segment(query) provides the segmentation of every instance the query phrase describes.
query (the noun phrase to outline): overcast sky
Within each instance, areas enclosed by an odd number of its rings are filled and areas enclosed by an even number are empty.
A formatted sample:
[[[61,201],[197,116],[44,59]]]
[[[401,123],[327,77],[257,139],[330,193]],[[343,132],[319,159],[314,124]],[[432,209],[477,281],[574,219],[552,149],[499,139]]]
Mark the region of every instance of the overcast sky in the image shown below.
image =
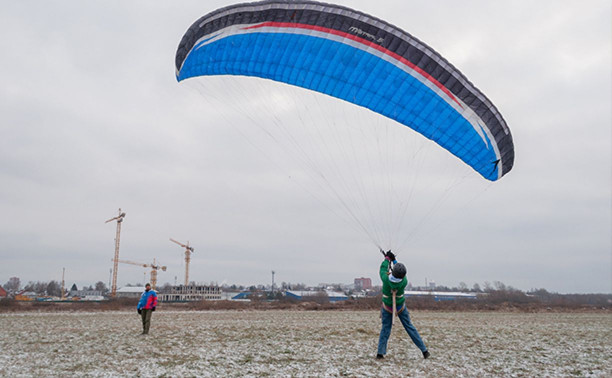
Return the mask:
[[[349,126],[393,125],[353,106],[256,79],[175,82],[173,58],[182,35],[197,18],[228,3],[224,1],[20,1],[2,1],[0,16],[0,230],[0,283],[16,275],[23,281],[60,280],[65,266],[67,285],[108,282],[114,248],[115,224],[104,224],[121,207],[127,214],[121,234],[121,258],[148,263],[155,258],[169,270],[159,274],[159,282],[182,282],[184,275],[183,249],[167,239],[188,240],[194,247],[190,279],[200,282],[249,284],[270,283],[273,268],[276,282],[352,282],[355,277],[376,277],[381,257],[371,239],[348,221],[339,201],[316,187],[302,167],[255,132],[272,118],[299,128],[325,119],[347,118]],[[434,2],[345,0],[337,2],[386,20],[421,39],[449,60],[497,105],[513,133],[516,157],[514,169],[501,180],[491,184],[445,155],[432,142],[417,145],[428,152],[418,156],[424,167],[419,171],[405,228],[394,231],[394,239],[407,241],[391,245],[408,267],[410,281],[418,286],[429,279],[446,286],[500,281],[520,289],[542,288],[563,293],[612,292],[612,37],[610,1],[438,1]],[[118,284],[143,282],[143,268],[120,264]],[[365,172],[358,175],[365,183],[381,181]],[[450,170],[449,177],[442,186],[430,184]],[[460,176],[459,189],[446,190]],[[352,170],[350,161],[340,161]]]

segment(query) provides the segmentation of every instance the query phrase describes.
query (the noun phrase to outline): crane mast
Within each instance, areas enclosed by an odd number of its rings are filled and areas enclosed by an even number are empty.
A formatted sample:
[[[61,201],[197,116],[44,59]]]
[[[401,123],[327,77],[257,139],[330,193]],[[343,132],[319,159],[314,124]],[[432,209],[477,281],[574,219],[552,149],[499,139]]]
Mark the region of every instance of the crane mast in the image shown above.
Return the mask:
[[[186,287],[189,283],[189,272],[190,254],[194,252],[194,248],[189,245],[189,241],[185,244],[182,243],[170,238],[170,242],[171,241],[179,245],[184,248],[185,248],[185,279],[184,284]]]
[[[188,278],[189,276],[189,271],[190,257],[190,253],[189,249],[186,249],[185,254],[185,281],[184,285],[187,286],[189,282]]]
[[[121,225],[125,217],[126,213],[121,211],[121,208],[119,208],[118,214],[119,215],[106,221],[105,223],[108,223],[112,221],[117,221],[116,235],[115,240],[115,253],[113,261],[114,261],[113,270],[111,292],[111,296],[115,298],[117,286],[117,273],[119,257],[120,234],[121,230]]]

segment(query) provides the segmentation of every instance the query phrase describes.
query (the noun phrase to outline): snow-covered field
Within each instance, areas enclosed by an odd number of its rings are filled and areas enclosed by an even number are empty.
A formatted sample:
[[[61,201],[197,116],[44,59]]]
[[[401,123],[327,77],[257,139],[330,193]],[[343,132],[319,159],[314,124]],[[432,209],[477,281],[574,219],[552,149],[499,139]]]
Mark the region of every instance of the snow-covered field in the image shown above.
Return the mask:
[[[349,312],[345,311],[209,311],[205,312],[167,311],[161,309],[154,313],[150,336],[140,336],[141,324],[137,312],[63,313],[34,313],[0,314],[0,376],[274,376],[573,376],[612,376],[612,315],[600,313],[460,313],[414,312],[410,315],[433,355],[426,361],[398,323],[391,334],[387,359],[375,360],[380,320],[376,311]]]

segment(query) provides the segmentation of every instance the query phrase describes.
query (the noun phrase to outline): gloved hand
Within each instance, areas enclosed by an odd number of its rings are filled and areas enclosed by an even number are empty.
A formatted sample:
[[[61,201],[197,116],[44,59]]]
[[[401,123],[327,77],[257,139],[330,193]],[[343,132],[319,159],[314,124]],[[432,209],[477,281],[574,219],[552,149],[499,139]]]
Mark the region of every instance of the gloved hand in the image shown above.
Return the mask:
[[[395,262],[396,260],[396,258],[394,254],[390,251],[387,251],[385,255],[388,260],[392,262]]]
[[[155,311],[156,307],[152,307],[151,311],[152,310],[153,313]]]
[[[137,309],[138,314],[142,314],[142,313],[141,309]]]

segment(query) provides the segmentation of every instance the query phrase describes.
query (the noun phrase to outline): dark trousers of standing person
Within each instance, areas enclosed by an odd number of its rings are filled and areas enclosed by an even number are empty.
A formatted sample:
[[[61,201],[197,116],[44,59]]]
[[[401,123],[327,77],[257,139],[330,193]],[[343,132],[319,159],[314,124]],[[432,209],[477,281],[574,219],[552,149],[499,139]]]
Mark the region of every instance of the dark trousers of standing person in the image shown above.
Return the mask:
[[[391,332],[392,324],[393,314],[387,311],[384,308],[381,310],[382,326],[379,338],[378,350],[377,354],[385,355],[387,350],[387,343]],[[416,346],[424,353],[427,349],[418,332],[411,322],[407,308],[400,308],[398,312],[398,317],[410,337]]]
[[[142,334],[148,334],[149,332],[150,325],[152,313],[152,309],[142,309],[141,312],[142,322],[143,326],[143,330]]]

